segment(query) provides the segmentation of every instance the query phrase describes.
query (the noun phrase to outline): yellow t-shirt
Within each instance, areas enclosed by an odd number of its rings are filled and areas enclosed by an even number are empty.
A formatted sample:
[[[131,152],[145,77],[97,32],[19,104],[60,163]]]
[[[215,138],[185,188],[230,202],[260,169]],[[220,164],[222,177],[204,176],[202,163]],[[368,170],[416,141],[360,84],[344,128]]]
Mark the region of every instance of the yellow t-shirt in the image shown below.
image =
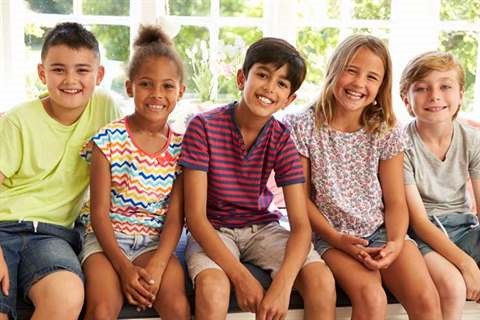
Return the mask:
[[[96,90],[81,116],[74,124],[66,126],[58,122],[49,116],[38,99],[21,104],[12,109],[0,118],[0,171],[6,177],[0,187],[0,221],[16,221],[21,220],[45,222],[71,228],[78,215],[82,200],[89,181],[89,170],[88,165],[79,155],[81,148],[97,130],[113,120],[119,118],[120,114],[111,97],[105,92]]]

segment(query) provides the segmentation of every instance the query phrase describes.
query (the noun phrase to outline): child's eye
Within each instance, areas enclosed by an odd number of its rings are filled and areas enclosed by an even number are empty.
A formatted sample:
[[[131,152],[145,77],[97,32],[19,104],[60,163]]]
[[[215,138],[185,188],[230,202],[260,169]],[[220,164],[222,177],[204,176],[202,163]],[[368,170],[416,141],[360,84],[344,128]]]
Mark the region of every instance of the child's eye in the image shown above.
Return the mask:
[[[168,83],[164,83],[163,86],[166,89],[175,89],[176,87],[175,83],[167,82]]]
[[[152,85],[150,81],[140,81],[138,84],[140,87],[145,88],[151,87],[151,85]]]
[[[62,73],[64,70],[65,69],[59,68],[53,68],[52,71],[56,73]]]
[[[448,90],[452,88],[450,85],[442,85],[441,88],[441,90]]]
[[[352,68],[347,68],[346,71],[351,74],[356,74],[357,73],[356,69]]]
[[[426,91],[426,87],[415,87],[414,90],[414,92],[424,92]]]
[[[91,71],[89,69],[83,68],[82,69],[78,69],[77,73],[78,72],[82,74],[88,73]]]
[[[374,81],[378,81],[378,78],[377,77],[373,75],[369,75],[368,78],[370,80]]]
[[[263,72],[259,72],[258,71],[257,76],[263,79],[267,78],[269,76],[265,73]]]
[[[278,83],[279,87],[284,88],[289,88],[289,83],[285,81],[279,81]]]

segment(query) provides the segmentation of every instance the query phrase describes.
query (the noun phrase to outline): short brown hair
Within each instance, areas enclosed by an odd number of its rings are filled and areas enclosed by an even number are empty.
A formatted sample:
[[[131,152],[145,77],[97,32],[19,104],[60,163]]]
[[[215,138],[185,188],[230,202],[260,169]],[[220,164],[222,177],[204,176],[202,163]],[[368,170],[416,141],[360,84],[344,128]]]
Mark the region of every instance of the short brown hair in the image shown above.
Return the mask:
[[[464,91],[465,85],[465,76],[463,68],[453,54],[447,52],[437,51],[430,51],[421,54],[412,59],[403,70],[400,81],[400,95],[403,101],[407,95],[409,89],[414,82],[424,79],[427,75],[433,71],[444,71],[455,70],[457,74],[458,82],[460,86],[460,90]],[[412,117],[416,116],[409,109],[408,111]],[[457,115],[459,111],[458,109],[453,117],[454,119]]]

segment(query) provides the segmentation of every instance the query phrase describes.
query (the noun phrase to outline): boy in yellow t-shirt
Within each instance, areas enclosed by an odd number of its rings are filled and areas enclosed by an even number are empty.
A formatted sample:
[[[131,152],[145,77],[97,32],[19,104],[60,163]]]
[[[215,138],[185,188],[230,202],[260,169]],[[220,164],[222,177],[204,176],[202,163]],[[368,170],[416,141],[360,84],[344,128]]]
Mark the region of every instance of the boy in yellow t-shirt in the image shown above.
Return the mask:
[[[18,105],[0,118],[0,319],[16,318],[16,304],[17,292],[35,305],[34,317],[42,319],[77,319],[82,307],[84,296],[82,271],[76,255],[81,244],[80,232],[74,225],[89,179],[88,165],[78,156],[82,145],[101,127],[117,118],[119,114],[111,99],[106,93],[95,91],[95,86],[100,84],[105,71],[101,65],[98,43],[93,34],[78,23],[60,23],[47,35],[41,51],[41,62],[38,66],[39,79],[47,86],[48,92],[46,96]]]

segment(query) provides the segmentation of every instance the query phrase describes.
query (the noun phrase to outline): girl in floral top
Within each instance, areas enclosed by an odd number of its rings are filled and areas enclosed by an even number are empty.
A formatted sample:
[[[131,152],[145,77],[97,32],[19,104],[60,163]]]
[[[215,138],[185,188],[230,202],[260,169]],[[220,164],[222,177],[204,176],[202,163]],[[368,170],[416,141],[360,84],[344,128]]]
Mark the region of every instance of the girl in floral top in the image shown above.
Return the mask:
[[[302,114],[286,117],[292,129],[292,134],[301,155],[307,182],[306,187],[309,197],[308,212],[313,229],[316,235],[315,246],[334,274],[335,278],[348,295],[352,303],[352,319],[385,319],[387,299],[382,282],[406,308],[410,319],[442,319],[438,294],[421,256],[414,242],[406,240],[408,216],[402,177],[403,152],[406,147],[406,140],[393,114],[391,99],[391,62],[388,51],[382,41],[372,36],[354,35],[342,41],[330,59],[323,90],[317,103]]]
[[[157,26],[142,26],[135,42],[135,51],[129,66],[126,87],[127,94],[134,99],[135,113],[103,127],[92,139],[91,170],[91,203],[88,215],[84,216],[87,232],[81,257],[82,264],[86,277],[86,310],[85,319],[95,319],[99,318],[116,319],[125,300],[141,309],[152,307],[159,313],[162,319],[190,319],[190,310],[185,291],[183,270],[177,258],[172,254],[178,242],[183,225],[183,186],[181,173],[177,164],[181,148],[182,136],[172,131],[166,121],[185,89],[183,82],[183,66],[168,37]]]

